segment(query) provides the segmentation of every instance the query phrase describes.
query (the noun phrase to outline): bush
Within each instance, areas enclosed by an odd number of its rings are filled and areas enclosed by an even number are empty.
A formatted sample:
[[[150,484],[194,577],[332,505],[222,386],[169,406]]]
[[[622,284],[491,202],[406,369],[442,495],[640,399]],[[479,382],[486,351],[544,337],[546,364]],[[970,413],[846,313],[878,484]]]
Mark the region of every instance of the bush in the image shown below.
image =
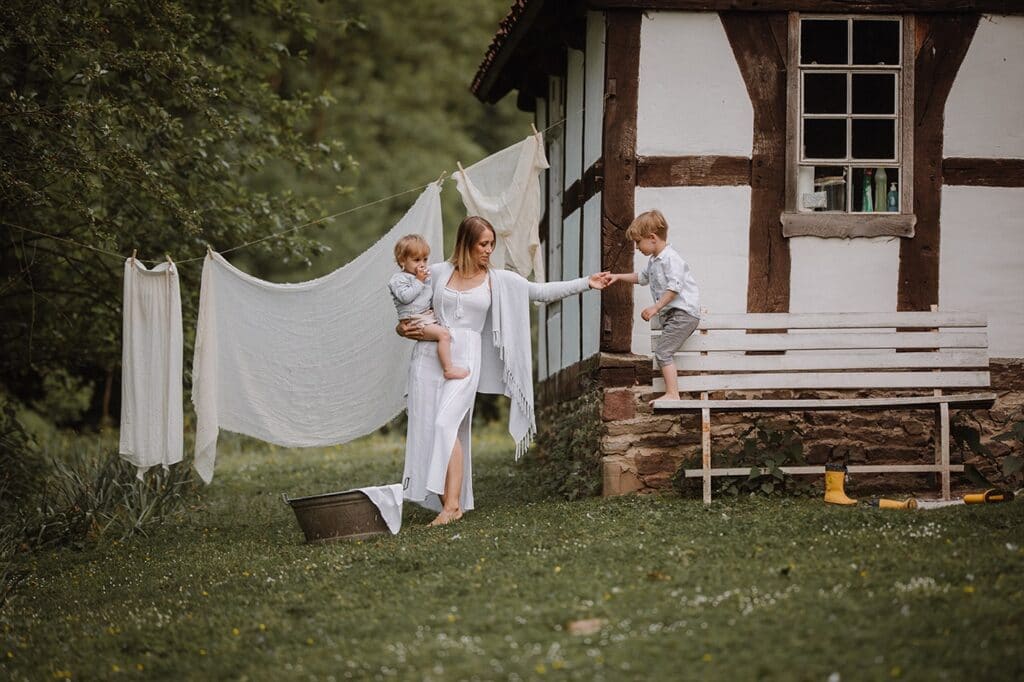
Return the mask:
[[[1008,430],[991,438],[993,442],[1003,444],[1010,450],[1001,455],[996,453],[982,441],[980,425],[973,426],[968,423],[969,417],[960,414],[950,429],[954,446],[965,460],[968,453],[972,453],[979,458],[980,467],[972,463],[965,463],[965,471],[973,483],[987,487],[1004,487],[1013,489],[1021,486],[1024,481],[1024,420],[1011,424]]]
[[[27,500],[41,491],[47,468],[43,459],[40,455],[36,444],[17,415],[18,405],[0,390],[0,516],[7,520]]]

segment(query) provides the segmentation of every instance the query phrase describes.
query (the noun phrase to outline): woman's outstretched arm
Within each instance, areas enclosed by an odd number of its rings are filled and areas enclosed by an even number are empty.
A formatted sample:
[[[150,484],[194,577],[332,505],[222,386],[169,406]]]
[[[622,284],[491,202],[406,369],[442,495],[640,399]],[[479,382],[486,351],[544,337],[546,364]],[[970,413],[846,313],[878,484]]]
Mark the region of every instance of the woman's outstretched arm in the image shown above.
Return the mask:
[[[592,289],[600,290],[611,283],[611,275],[607,272],[600,272],[586,277],[582,277],[572,280],[541,283],[530,282],[529,289],[529,297],[531,301],[551,302]]]

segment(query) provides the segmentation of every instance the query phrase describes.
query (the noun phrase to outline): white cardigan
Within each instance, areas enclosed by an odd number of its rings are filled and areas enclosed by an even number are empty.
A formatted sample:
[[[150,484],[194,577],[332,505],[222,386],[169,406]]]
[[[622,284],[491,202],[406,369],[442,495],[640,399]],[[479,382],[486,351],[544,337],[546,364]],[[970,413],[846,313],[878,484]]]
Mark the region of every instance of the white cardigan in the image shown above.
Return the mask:
[[[590,285],[587,277],[562,282],[533,283],[513,271],[490,269],[491,305],[482,335],[485,341],[489,335],[493,343],[481,343],[481,367],[478,392],[508,396],[512,401],[508,430],[516,443],[516,460],[524,454],[536,432],[533,391],[530,301],[551,302],[586,291]],[[447,324],[441,316],[441,297],[443,289],[454,272],[454,266],[448,261],[429,266],[434,288],[433,308],[441,324]]]

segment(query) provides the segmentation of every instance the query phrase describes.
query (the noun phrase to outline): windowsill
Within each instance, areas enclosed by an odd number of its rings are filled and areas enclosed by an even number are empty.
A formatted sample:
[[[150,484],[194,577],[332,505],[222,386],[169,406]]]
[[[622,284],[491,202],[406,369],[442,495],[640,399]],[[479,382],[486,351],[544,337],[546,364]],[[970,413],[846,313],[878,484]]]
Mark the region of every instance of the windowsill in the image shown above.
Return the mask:
[[[915,234],[916,214],[882,213],[805,213],[783,212],[780,219],[784,237],[812,236],[825,238],[890,237],[912,238]]]

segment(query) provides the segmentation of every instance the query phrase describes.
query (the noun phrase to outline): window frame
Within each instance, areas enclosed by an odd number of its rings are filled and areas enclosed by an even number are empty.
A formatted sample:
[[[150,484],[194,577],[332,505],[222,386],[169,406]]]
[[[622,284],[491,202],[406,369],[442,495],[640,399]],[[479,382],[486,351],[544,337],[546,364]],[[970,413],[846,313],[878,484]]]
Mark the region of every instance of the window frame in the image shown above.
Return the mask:
[[[916,218],[913,213],[913,125],[915,26],[914,15],[868,15],[853,13],[831,14],[790,12],[788,18],[787,107],[785,202],[781,220],[784,236],[859,237],[886,236],[913,237]],[[849,105],[852,98],[852,73],[897,73],[895,162],[888,166],[899,168],[900,203],[898,212],[859,212],[807,211],[800,208],[798,192],[798,172],[802,165],[826,165],[873,168],[890,162],[871,161],[859,162],[851,158],[850,123],[847,123],[847,158],[843,160],[820,160],[802,159],[803,113],[803,78],[807,72],[816,73],[828,72],[848,74],[846,120],[876,117],[872,115],[854,115]],[[900,21],[900,63],[898,67],[870,65],[859,67],[852,65],[802,65],[800,59],[800,37],[801,19],[849,20],[872,20],[895,19]],[[853,43],[852,31],[848,31],[848,44]],[[847,186],[847,197],[851,196],[852,188]],[[838,115],[823,115],[836,119]]]

